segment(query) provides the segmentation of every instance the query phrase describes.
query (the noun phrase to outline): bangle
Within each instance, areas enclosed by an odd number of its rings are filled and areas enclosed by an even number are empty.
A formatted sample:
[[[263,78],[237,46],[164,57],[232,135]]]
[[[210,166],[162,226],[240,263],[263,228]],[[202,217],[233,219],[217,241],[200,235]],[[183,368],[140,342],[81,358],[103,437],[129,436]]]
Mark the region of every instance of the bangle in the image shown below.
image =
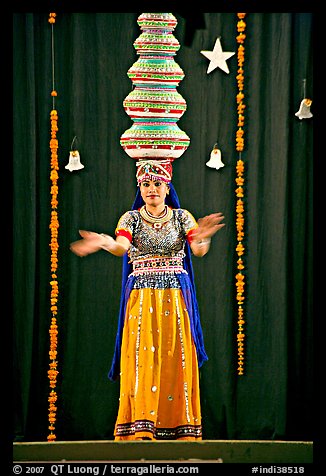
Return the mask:
[[[211,238],[206,238],[208,239],[203,239],[199,241],[196,241],[196,244],[200,247],[201,247],[207,244],[209,245],[211,241]]]

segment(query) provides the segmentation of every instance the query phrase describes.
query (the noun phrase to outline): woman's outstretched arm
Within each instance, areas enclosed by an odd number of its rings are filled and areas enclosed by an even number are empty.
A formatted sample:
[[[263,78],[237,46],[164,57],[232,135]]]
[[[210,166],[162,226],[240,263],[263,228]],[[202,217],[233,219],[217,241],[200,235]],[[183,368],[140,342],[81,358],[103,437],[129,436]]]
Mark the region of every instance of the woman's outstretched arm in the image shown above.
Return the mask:
[[[81,257],[88,256],[86,255],[99,251],[101,248],[117,256],[123,256],[128,250],[130,246],[130,242],[127,238],[123,236],[119,236],[115,239],[108,235],[104,234],[100,234],[95,232],[83,230],[79,230],[82,239],[75,241],[70,244],[70,248],[72,252]]]

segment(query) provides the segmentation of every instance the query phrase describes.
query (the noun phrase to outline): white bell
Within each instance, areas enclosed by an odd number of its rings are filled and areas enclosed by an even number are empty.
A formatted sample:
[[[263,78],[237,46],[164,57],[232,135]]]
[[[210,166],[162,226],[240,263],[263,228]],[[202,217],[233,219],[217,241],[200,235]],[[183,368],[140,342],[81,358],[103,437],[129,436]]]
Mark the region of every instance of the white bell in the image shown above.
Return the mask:
[[[206,165],[211,168],[215,168],[217,170],[225,165],[222,161],[221,158],[221,151],[217,148],[217,144],[215,144],[213,150],[211,151],[210,158],[208,162],[206,162]]]
[[[64,167],[67,169],[71,172],[72,171],[79,170],[84,168],[84,166],[80,161],[80,156],[78,150],[74,150],[70,151],[69,159],[69,163]]]
[[[310,111],[310,107],[312,103],[312,100],[307,98],[306,98],[301,101],[301,102],[299,110],[295,114],[300,120],[309,118],[313,117],[313,115]]]

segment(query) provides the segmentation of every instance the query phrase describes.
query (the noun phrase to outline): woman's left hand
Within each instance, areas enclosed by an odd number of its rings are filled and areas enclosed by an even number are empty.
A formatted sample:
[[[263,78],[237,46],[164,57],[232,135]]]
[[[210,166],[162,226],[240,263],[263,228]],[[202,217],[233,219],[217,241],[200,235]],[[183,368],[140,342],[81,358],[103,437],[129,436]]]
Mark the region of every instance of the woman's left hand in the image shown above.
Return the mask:
[[[225,216],[220,212],[217,213],[211,214],[197,220],[198,224],[198,228],[194,229],[192,236],[194,240],[198,241],[210,238],[220,229],[225,226],[225,223],[221,223]]]

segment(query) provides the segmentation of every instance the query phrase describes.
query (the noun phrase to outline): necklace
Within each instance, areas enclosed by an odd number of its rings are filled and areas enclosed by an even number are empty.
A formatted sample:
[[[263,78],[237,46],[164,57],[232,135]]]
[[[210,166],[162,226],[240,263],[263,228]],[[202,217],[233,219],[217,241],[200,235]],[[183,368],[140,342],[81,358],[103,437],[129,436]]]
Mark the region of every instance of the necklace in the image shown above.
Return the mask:
[[[155,216],[148,212],[144,204],[140,209],[140,214],[144,220],[152,224],[152,226],[156,229],[160,229],[163,225],[165,223],[169,221],[172,217],[173,213],[171,208],[169,208],[166,204],[165,207],[164,212],[159,216]]]

